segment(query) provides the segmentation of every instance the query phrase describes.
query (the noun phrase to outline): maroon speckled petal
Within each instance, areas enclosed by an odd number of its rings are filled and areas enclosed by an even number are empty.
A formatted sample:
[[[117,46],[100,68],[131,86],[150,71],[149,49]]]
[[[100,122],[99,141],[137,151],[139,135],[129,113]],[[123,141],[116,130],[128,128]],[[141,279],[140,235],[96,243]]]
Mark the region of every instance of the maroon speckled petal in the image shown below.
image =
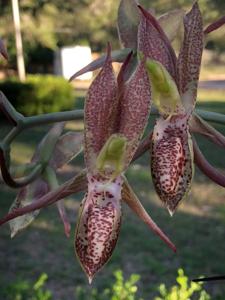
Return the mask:
[[[166,206],[171,214],[173,214],[179,202],[183,199],[190,188],[193,174],[193,152],[191,140],[188,129],[187,120],[187,116],[180,116],[172,116],[170,120],[161,118],[158,119],[154,129],[151,153],[152,157],[151,164],[152,178],[157,193],[162,201]]]
[[[149,117],[151,102],[151,98],[150,85],[148,76],[147,72],[145,68],[145,62],[143,61],[139,63],[139,64],[135,72],[130,79],[126,84],[122,99],[120,99],[120,105],[121,113],[120,118],[119,133],[126,137],[128,141],[126,152],[125,167],[127,167],[132,159],[134,154],[137,149],[140,139],[142,136]]]
[[[90,284],[93,278],[93,277],[105,264],[111,256],[117,242],[121,221],[121,200],[122,178],[120,177],[109,183],[97,175],[93,176],[88,175],[88,191],[82,203],[79,220],[77,226],[75,238],[75,247],[76,253],[81,265],[85,272],[89,280]]]
[[[92,83],[88,91],[85,104],[85,114],[84,121],[85,125],[84,136],[84,150],[86,165],[89,171],[92,172],[95,168],[95,163],[97,156],[105,143],[112,133],[114,133],[118,102],[117,97],[117,84],[115,76],[113,70],[112,66],[110,52],[109,48],[107,58],[104,65],[102,69],[95,79]]]
[[[138,37],[138,50],[144,53],[146,57],[159,61],[168,71],[176,81],[176,56],[174,51],[166,35],[156,19],[148,12],[140,6],[139,7],[142,13],[141,16],[141,21],[139,26]]]
[[[202,17],[197,2],[193,6],[191,10],[184,18],[184,38],[183,42],[178,59],[177,68],[178,84],[178,88],[181,95],[183,95],[183,103],[186,108],[194,108],[196,98],[199,75],[202,55],[203,47],[203,32]]]
[[[156,234],[175,252],[176,252],[176,248],[175,246],[165,234],[157,225],[151,218],[139,200],[126,180],[124,180],[122,195],[122,198],[126,203],[139,218]]]
[[[195,163],[198,167],[209,179],[213,181],[219,185],[223,187],[225,187],[225,174],[218,169],[211,165],[205,157],[199,148],[197,143],[193,138],[193,145],[194,159]]]
[[[137,47],[137,39],[138,27],[140,20],[140,13],[138,9],[137,4],[135,0],[121,0],[118,11],[118,31],[121,42],[122,43],[124,47],[136,49]]]
[[[57,206],[61,220],[62,220],[64,226],[64,230],[66,237],[70,238],[71,225],[68,217],[66,211],[64,203],[64,200],[61,200],[57,202]]]
[[[76,79],[77,77],[82,75],[88,72],[94,71],[102,67],[103,66],[106,59],[106,55],[103,55],[92,62],[78,71],[73,75],[71,77],[68,81],[72,81]],[[125,49],[116,50],[111,52],[111,60],[114,62],[118,62],[120,63],[124,61],[129,53],[133,50],[129,48],[125,48]]]
[[[193,114],[189,122],[190,130],[191,132],[200,134],[202,135],[213,142],[214,143],[223,148],[225,148],[225,136],[221,133],[218,131],[207,122],[202,119],[201,117],[196,114]]]
[[[225,24],[225,16],[222,17],[209,25],[204,29],[204,34],[208,34],[218,29]]]

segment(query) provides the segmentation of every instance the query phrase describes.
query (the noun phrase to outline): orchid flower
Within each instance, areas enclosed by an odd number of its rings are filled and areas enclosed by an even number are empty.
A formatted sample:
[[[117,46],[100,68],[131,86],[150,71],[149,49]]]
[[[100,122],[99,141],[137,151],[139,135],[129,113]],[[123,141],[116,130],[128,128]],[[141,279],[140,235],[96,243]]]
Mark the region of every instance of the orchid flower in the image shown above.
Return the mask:
[[[121,0],[118,12],[118,26],[121,43],[126,48],[113,52],[113,61],[123,61],[127,50],[133,51],[133,56],[129,63],[126,80],[134,71],[137,64],[137,53],[144,54],[150,81],[153,102],[158,109],[160,116],[157,120],[152,137],[151,158],[151,167],[153,182],[157,193],[172,215],[180,202],[188,193],[190,189],[194,171],[194,161],[198,166],[210,179],[225,187],[224,176],[206,161],[196,142],[192,145],[191,133],[200,133],[220,146],[225,147],[225,138],[215,129],[205,122],[194,112],[203,47],[206,35],[225,24],[225,16],[203,29],[202,18],[197,1],[187,14],[182,10],[174,10],[163,15],[157,19],[133,0]],[[103,57],[87,66],[72,76],[72,80],[83,73],[96,69],[103,64]],[[183,30],[183,40],[179,55],[177,57],[171,43]]]
[[[138,33],[139,49],[148,58],[146,63],[150,78],[153,94],[153,99],[161,117],[157,119],[153,134],[151,152],[151,169],[153,182],[157,193],[172,215],[178,204],[186,195],[190,188],[193,175],[193,149],[191,137],[189,131],[189,120],[194,108],[197,92],[197,86],[200,68],[203,45],[203,31],[201,14],[198,7],[196,2],[190,11],[184,18],[184,37],[178,60],[166,35],[158,22],[151,14],[140,7],[142,14]],[[158,49],[153,44],[153,40],[158,45]]]
[[[136,151],[147,122],[150,110],[151,100],[150,86],[144,60],[140,61],[135,72],[131,77],[129,81],[125,83],[124,78],[131,56],[129,55],[122,67],[120,72],[116,81],[112,66],[110,46],[108,51],[106,59],[102,69],[91,85],[88,91],[85,104],[85,115],[84,119],[85,123],[84,136],[84,154],[87,171],[87,175],[88,189],[81,206],[79,220],[77,226],[75,240],[75,247],[77,256],[90,282],[91,282],[94,275],[109,259],[115,247],[120,229],[121,223],[121,200],[127,201],[128,205],[175,251],[174,246],[152,221],[145,211],[127,183],[123,174],[129,165]],[[125,190],[123,195],[122,191],[123,185]]]
[[[84,153],[86,169],[61,186],[57,187],[56,170],[69,161],[81,150],[82,136],[74,134],[61,136],[64,124],[56,125],[43,140],[25,171],[34,167],[37,162],[42,163],[44,167],[40,177],[22,189],[19,193],[8,214],[0,220],[0,225],[10,221],[12,236],[30,224],[39,212],[39,209],[58,201],[76,192],[86,191],[80,208],[75,237],[75,250],[80,263],[90,282],[95,274],[104,266],[111,256],[116,244],[121,226],[122,212],[121,205],[123,201],[175,252],[175,246],[152,220],[131,188],[124,174],[138,151],[138,147],[147,123],[152,102],[156,106],[159,116],[154,127],[153,133],[141,142],[141,155],[146,149],[151,151],[151,169],[153,182],[157,193],[172,215],[177,206],[190,190],[194,169],[194,161],[206,175],[221,186],[225,187],[225,176],[207,162],[191,135],[197,132],[210,139],[216,144],[225,148],[225,137],[198,116],[195,111],[195,106],[202,52],[206,35],[220,27],[225,23],[224,17],[203,29],[202,18],[197,2],[187,14],[182,10],[175,10],[157,18],[137,4],[135,0],[121,0],[118,12],[118,32],[123,49],[114,51],[108,46],[107,54],[99,58],[72,76],[71,80],[86,72],[103,67],[92,83],[88,91],[85,103],[84,122]],[[19,114],[9,105],[5,106],[6,100],[2,97],[0,107],[12,123],[16,123]],[[178,58],[170,44],[179,33],[183,26],[183,41]],[[66,217],[63,203],[59,202],[58,207],[67,235],[69,234],[70,226]],[[3,151],[0,146],[0,157],[2,174],[9,178]],[[123,63],[117,78],[113,73],[112,61]],[[0,53],[7,58],[6,50],[0,40]]]
[[[48,161],[47,165],[44,170],[42,175],[28,185],[24,187],[19,191],[15,200],[10,207],[9,213],[32,203],[38,202],[40,198],[49,192],[49,191],[58,187],[56,171],[71,160],[77,155],[78,155],[82,148],[83,134],[79,133],[69,132],[61,136],[65,123],[60,123],[53,126],[42,140],[34,154],[31,160],[31,163],[21,168],[14,171],[16,176],[20,176],[33,168],[38,161]],[[11,233],[11,237],[13,237],[20,231],[24,229],[33,222],[33,221],[39,214],[40,210],[35,210],[35,211],[25,214],[14,219],[9,222]],[[61,218],[63,222],[66,236],[69,237],[70,233],[70,223],[66,214],[63,200],[57,201],[57,207]]]

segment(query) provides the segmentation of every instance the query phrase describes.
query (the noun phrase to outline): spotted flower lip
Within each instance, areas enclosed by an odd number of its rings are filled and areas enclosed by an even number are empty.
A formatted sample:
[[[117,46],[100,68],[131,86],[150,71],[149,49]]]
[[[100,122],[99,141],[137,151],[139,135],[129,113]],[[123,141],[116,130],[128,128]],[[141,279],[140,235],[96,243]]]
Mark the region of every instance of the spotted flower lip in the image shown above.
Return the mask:
[[[153,183],[154,183],[156,191],[160,198],[166,206],[172,216],[178,204],[189,190],[191,185],[193,174],[193,159],[192,150],[190,145],[191,141],[190,135],[187,129],[187,116],[185,115],[181,117],[174,116],[169,121],[162,118],[158,119],[154,128],[152,146],[151,167]]]
[[[75,250],[80,263],[88,278],[89,282],[91,282],[95,274],[104,266],[111,256],[117,241],[120,229],[122,212],[121,211],[121,203],[123,199],[122,188],[126,181],[124,182],[123,172],[127,169],[136,151],[147,122],[150,110],[151,98],[149,80],[144,60],[139,62],[135,72],[127,82],[125,79],[131,57],[129,54],[125,61],[116,80],[112,66],[110,45],[108,49],[107,57],[102,69],[92,83],[87,94],[85,105],[85,114],[84,153],[87,170],[87,175],[88,189],[81,206],[75,237]],[[160,230],[153,226],[153,222],[146,217],[147,213],[143,213],[143,207],[137,204],[139,200],[135,198],[132,203],[137,203],[131,205],[136,212],[138,209],[141,219],[144,215],[148,225],[175,251],[175,247],[170,241]]]
[[[153,100],[157,107],[161,116],[156,122],[153,133],[151,152],[151,171],[154,185],[157,193],[162,202],[165,204],[172,216],[181,200],[186,197],[191,185],[193,174],[193,148],[191,138],[189,131],[189,120],[195,105],[199,73],[203,48],[203,31],[201,14],[197,3],[195,3],[190,12],[184,16],[184,38],[178,58],[176,58],[175,53],[163,30],[157,20],[148,12],[139,6],[142,13],[139,29],[139,47],[144,53],[147,58],[147,67],[153,92]],[[160,47],[154,47],[152,41],[153,37]]]
[[[111,256],[117,241],[121,223],[121,200],[122,178],[118,177],[113,181],[109,183],[108,181],[101,177],[88,175],[88,191],[82,203],[80,217],[78,223],[76,235],[75,246],[77,255],[84,270],[88,277],[89,283],[91,283],[93,276],[108,260]]]

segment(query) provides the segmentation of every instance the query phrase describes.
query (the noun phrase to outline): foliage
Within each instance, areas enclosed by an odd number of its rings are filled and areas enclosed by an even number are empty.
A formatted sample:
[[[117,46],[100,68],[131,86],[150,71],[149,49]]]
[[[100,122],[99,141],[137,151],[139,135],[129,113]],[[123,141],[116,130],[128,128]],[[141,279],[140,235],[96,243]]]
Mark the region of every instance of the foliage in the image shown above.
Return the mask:
[[[100,292],[96,288],[94,289],[88,290],[80,286],[76,288],[75,295],[75,299],[80,300],[89,300],[87,299],[96,300],[144,300],[137,296],[138,287],[136,285],[140,278],[139,274],[132,274],[126,281],[121,270],[114,271],[115,280],[111,287],[107,288]],[[160,295],[154,298],[154,300],[188,300],[192,299],[201,300],[210,300],[211,298],[209,294],[202,288],[202,285],[194,282],[189,283],[188,277],[184,275],[184,271],[180,268],[178,271],[178,276],[176,280],[178,285],[173,286],[169,289],[166,288],[165,284],[160,284],[159,288],[158,288]],[[47,274],[43,273],[35,283],[33,284],[27,281],[19,281],[8,286],[3,292],[2,296],[6,297],[7,300],[52,300],[52,293],[44,287],[48,278]],[[193,296],[197,296],[194,299]]]
[[[41,274],[37,281],[33,284],[27,281],[18,281],[15,283],[11,284],[2,291],[2,295],[4,299],[11,300],[49,300],[53,299],[52,296],[51,292],[44,287],[48,278],[47,273],[42,273],[44,274]]]
[[[137,297],[136,294],[138,290],[136,283],[139,281],[140,277],[138,274],[132,274],[126,281],[124,278],[123,274],[121,270],[114,271],[115,281],[111,287],[106,289],[101,293],[96,289],[92,289],[89,295],[87,295],[87,290],[79,286],[76,290],[76,299],[83,300],[91,299],[94,300],[144,300]]]
[[[119,1],[110,0],[103,2],[99,0],[89,0],[77,1],[75,6],[74,1],[48,0],[49,1],[20,0],[20,9],[22,25],[23,39],[25,43],[25,53],[30,52],[30,50],[40,46],[55,49],[59,46],[77,43],[82,44],[90,44],[94,51],[102,51],[105,47],[106,42],[110,40],[113,46],[118,48],[117,34],[114,24],[116,17]],[[6,40],[10,48],[14,48],[14,44],[9,42],[14,38],[14,30],[12,22],[11,9],[11,1],[0,0],[1,11],[0,14],[0,33]],[[173,1],[155,0],[150,2],[147,0],[143,0],[139,2],[147,7],[155,10],[157,14],[161,14],[170,9],[181,7],[189,8],[192,1],[186,0]],[[224,1],[220,1],[200,0],[200,6],[206,18],[207,16],[207,23],[217,18],[221,11],[224,11]],[[212,35],[209,40],[214,41],[214,35]],[[10,53],[14,51],[8,48]],[[224,39],[221,36],[220,41]],[[79,18],[75,17],[79,14]]]
[[[188,277],[184,275],[184,270],[180,269],[178,271],[178,275],[176,279],[178,285],[173,286],[168,290],[165,285],[166,284],[160,284],[159,289],[160,296],[154,298],[156,299],[153,300],[188,300],[193,299],[193,296],[198,296],[197,300],[210,300],[211,298],[209,294],[202,288],[202,285],[194,282],[189,283]]]
[[[67,81],[62,78],[48,75],[30,75],[24,83],[15,78],[4,81],[0,83],[0,88],[17,110],[27,116],[38,114],[54,112],[72,109],[74,106],[74,99],[73,88]]]

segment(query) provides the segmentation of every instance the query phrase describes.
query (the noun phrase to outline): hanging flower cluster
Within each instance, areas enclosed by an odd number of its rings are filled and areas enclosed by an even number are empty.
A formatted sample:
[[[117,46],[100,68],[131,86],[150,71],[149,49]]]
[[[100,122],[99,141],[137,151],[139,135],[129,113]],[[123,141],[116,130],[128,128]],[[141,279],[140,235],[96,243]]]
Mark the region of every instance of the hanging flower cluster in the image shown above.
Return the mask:
[[[191,135],[192,132],[198,132],[206,136],[221,146],[225,147],[225,138],[197,115],[194,110],[195,106],[200,68],[205,36],[225,23],[224,18],[210,25],[204,31],[201,13],[196,2],[187,14],[182,10],[176,10],[163,15],[159,19],[132,0],[121,0],[118,12],[118,26],[120,39],[124,48],[113,52],[108,44],[107,54],[76,73],[71,80],[84,73],[101,67],[101,70],[92,83],[87,93],[84,114],[84,137],[80,134],[70,133],[61,136],[65,123],[55,125],[42,141],[33,157],[30,165],[25,168],[26,172],[39,163],[41,167],[41,175],[21,189],[7,216],[0,221],[0,225],[10,220],[11,232],[12,236],[29,225],[39,213],[39,209],[59,200],[58,207],[65,229],[66,236],[70,234],[70,225],[61,199],[78,191],[86,191],[80,209],[75,236],[75,251],[90,283],[94,276],[110,258],[117,242],[121,224],[122,214],[121,202],[126,202],[130,207],[172,250],[176,251],[175,246],[151,219],[130,187],[124,174],[134,158],[149,149],[151,155],[151,170],[152,178],[157,194],[172,215],[180,202],[185,198],[190,189],[194,171],[194,161],[202,171],[218,184],[225,186],[225,177],[210,165],[205,159]],[[81,150],[83,143],[86,169],[82,173],[62,186],[58,187],[56,173],[59,168],[77,155]],[[152,103],[157,108],[158,116],[152,133],[141,141],[149,116]],[[4,160],[3,152],[0,148],[0,157],[3,180],[16,184],[11,178]],[[178,57],[171,45],[172,41],[182,33],[181,48]],[[118,61],[123,63],[117,78],[113,72],[112,61]],[[0,51],[6,58],[7,52],[0,42]],[[9,116],[12,108],[4,112]]]

